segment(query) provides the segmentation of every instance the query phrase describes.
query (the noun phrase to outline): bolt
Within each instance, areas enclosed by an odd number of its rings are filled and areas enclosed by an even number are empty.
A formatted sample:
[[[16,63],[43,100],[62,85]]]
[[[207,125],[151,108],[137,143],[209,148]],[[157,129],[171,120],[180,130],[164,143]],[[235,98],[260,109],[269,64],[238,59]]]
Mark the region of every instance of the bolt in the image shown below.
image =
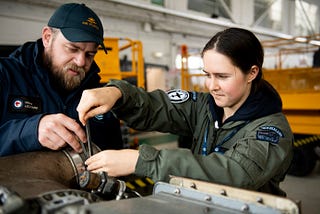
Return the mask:
[[[263,198],[261,197],[259,197],[255,200],[259,203],[263,203]]]
[[[191,188],[196,189],[196,184],[195,183],[191,183],[190,186]]]
[[[223,188],[220,192],[221,195],[226,196],[227,194],[225,190]]]
[[[248,204],[244,204],[241,208],[241,212],[242,211],[244,212],[249,211],[249,207]]]
[[[207,201],[211,201],[212,200],[211,196],[207,195],[208,196],[205,196],[204,200]]]
[[[174,190],[175,195],[176,194],[180,194],[181,193],[180,188],[179,190],[178,188]]]

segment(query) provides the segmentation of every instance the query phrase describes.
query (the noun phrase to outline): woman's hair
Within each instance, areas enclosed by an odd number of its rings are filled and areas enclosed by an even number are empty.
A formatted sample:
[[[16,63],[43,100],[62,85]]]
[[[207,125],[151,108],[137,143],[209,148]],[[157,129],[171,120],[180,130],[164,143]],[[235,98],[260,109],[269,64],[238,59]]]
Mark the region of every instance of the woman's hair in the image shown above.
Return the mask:
[[[255,90],[258,86],[262,77],[262,68],[264,57],[264,52],[261,43],[253,33],[247,30],[239,28],[229,28],[220,32],[219,32],[211,38],[205,46],[202,52],[202,58],[206,51],[212,49],[223,55],[227,56],[232,62],[236,66],[245,74],[249,73],[252,66],[256,65],[259,69],[259,72],[257,76],[253,81],[252,86],[252,90]]]

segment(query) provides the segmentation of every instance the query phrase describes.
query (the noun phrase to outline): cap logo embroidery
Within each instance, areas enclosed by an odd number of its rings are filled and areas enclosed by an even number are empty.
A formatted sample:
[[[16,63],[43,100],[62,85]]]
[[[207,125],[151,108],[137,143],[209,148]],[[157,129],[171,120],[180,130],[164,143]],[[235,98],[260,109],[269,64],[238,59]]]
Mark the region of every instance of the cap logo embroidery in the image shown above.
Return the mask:
[[[82,22],[82,24],[90,26],[96,28],[98,31],[99,29],[99,28],[97,24],[97,23],[94,18],[91,17],[89,18],[85,21]]]

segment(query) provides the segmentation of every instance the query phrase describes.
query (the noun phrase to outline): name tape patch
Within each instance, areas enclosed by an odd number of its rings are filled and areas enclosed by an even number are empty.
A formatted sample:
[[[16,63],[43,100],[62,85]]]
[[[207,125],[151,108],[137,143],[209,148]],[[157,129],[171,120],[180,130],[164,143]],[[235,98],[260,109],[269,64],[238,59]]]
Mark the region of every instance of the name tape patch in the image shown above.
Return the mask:
[[[264,126],[260,127],[256,134],[256,138],[259,140],[270,142],[272,144],[278,144],[280,137],[284,137],[284,136],[281,130],[276,127],[272,126]]]
[[[42,109],[41,101],[39,98],[22,96],[11,96],[10,95],[8,105],[9,103],[9,109],[11,112],[28,113],[41,113]]]

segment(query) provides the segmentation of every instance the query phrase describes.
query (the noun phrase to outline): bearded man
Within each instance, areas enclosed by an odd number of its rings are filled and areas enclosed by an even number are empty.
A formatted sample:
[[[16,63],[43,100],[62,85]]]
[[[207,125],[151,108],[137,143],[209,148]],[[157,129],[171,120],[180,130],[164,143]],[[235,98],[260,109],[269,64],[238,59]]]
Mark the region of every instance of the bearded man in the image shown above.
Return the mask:
[[[44,150],[57,150],[69,146],[78,152],[83,152],[80,142],[86,142],[87,138],[84,128],[79,122],[76,108],[79,102],[83,90],[101,86],[99,72],[100,70],[94,60],[95,55],[100,45],[106,52],[103,42],[103,27],[100,19],[92,10],[83,4],[69,3],[61,6],[57,9],[49,20],[48,25],[42,29],[42,38],[34,42],[28,42],[24,44],[7,57],[0,58],[0,97],[1,101],[0,110],[0,157],[24,152]],[[121,149],[123,145],[119,121],[109,112],[94,118],[90,121],[92,141],[102,149]]]

